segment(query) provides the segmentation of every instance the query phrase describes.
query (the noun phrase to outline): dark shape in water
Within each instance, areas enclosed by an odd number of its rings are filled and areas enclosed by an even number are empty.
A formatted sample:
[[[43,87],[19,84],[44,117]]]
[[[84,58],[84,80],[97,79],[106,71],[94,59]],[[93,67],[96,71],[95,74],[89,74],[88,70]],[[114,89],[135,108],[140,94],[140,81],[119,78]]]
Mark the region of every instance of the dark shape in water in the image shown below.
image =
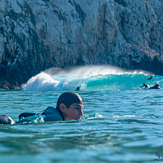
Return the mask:
[[[143,85],[145,88],[154,89],[160,89],[159,85],[160,84],[156,83],[153,85],[146,85],[144,82]]]
[[[15,123],[10,116],[4,115],[0,115],[0,124],[15,124]]]
[[[75,90],[75,91],[79,91],[81,86],[78,86]]]
[[[146,78],[146,80],[150,80],[154,77],[152,75],[148,78]]]

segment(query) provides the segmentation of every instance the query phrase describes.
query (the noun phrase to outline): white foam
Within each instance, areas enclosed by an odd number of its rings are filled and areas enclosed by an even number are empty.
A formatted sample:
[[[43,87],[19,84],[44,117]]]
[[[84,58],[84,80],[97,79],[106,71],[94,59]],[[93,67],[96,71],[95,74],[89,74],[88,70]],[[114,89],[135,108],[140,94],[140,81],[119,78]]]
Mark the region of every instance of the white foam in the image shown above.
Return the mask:
[[[41,72],[41,73],[35,76],[30,79],[29,80],[27,83],[28,84],[23,85],[23,89],[27,91],[32,91],[30,90],[39,91],[37,90],[41,91],[54,90],[54,88],[56,88],[59,83],[59,81],[54,80],[51,76],[43,72]]]
[[[83,88],[83,90],[87,89],[87,82],[92,80],[93,81],[99,80],[103,78],[107,78],[108,76],[106,75],[122,75],[127,73],[132,74],[136,74],[136,72],[137,71],[129,72],[128,72],[119,68],[111,66],[105,65],[101,65],[103,66],[87,66],[75,67],[64,70],[57,68],[52,68],[45,71],[31,78],[23,87],[24,90],[29,91],[60,91],[65,90],[69,91],[74,91],[76,87],[81,86],[81,91]],[[114,89],[112,83],[109,88],[107,83],[107,85],[107,89],[112,89],[110,88],[111,86]],[[94,87],[96,87],[94,84],[92,88],[89,89],[95,89]],[[100,82],[100,86],[101,88],[101,84]],[[139,75],[140,73],[137,72]],[[106,84],[105,82],[104,85]],[[106,87],[102,88],[103,89]]]

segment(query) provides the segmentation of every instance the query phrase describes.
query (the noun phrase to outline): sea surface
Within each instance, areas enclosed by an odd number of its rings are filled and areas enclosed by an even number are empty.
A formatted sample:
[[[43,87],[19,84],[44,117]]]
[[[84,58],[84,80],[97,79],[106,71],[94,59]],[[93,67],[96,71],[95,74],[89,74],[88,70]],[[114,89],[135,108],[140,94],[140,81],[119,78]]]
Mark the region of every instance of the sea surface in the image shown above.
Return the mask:
[[[82,67],[64,71],[51,69],[41,73],[31,78],[27,83],[23,85],[23,89],[19,90],[6,90],[0,91],[0,114],[10,115],[16,122],[18,119],[18,115],[23,112],[33,112],[40,113],[49,106],[56,106],[57,99],[64,91],[74,91],[77,86],[81,86],[81,90],[76,92],[81,95],[84,105],[83,111],[85,113],[80,121],[72,120],[68,121],[50,122],[46,123],[37,121],[31,123],[10,125],[0,125],[0,163],[102,163],[115,162],[119,163],[124,162],[128,163],[131,162],[145,163],[163,161],[163,77],[154,74],[152,80],[147,80],[152,74],[141,71],[128,72],[114,67],[102,66],[93,66],[91,67]],[[145,89],[142,87],[143,83],[151,85],[158,82],[161,89]]]

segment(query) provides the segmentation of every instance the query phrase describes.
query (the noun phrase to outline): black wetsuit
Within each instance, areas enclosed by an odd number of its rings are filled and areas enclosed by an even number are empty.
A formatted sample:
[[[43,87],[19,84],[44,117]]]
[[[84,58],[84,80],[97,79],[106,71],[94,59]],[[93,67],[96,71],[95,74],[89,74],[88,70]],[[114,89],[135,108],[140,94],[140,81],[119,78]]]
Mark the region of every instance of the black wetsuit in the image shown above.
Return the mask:
[[[159,89],[161,88],[157,85],[156,85],[149,87],[149,89]]]
[[[62,112],[57,110],[57,109],[52,107],[48,107],[44,112],[39,114],[37,113],[28,113],[30,112],[21,113],[19,116],[19,120],[20,121],[14,123],[29,123],[36,122],[36,121],[38,122],[43,121],[41,122],[54,121],[63,121],[64,119]],[[11,119],[12,118],[6,115],[1,115],[0,118],[0,124],[15,124],[13,123],[15,122]]]
[[[42,114],[43,115],[45,115],[44,121],[63,121],[64,119],[63,113],[60,111],[58,111],[58,109],[52,107],[48,107]]]
[[[43,118],[42,119],[42,121],[46,122],[49,121],[63,121],[64,119],[62,112],[57,110],[57,109],[52,107],[48,107],[44,112],[39,114],[33,113],[23,113],[19,115],[19,122],[17,123],[31,122],[35,120]]]

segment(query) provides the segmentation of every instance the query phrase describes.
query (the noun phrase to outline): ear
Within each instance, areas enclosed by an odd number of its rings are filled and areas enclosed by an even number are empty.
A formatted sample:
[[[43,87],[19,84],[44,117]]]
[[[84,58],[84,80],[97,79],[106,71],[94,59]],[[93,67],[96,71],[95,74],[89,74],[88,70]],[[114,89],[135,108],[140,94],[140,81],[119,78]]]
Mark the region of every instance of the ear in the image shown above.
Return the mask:
[[[64,112],[66,108],[66,105],[63,103],[61,103],[60,106],[59,106],[61,111]]]

